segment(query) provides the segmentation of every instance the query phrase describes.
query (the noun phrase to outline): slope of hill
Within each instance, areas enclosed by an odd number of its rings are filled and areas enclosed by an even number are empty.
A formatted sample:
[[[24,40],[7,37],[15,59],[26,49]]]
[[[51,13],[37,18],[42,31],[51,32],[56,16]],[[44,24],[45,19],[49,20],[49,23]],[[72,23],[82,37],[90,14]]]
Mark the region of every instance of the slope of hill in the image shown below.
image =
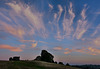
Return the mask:
[[[51,63],[40,61],[0,61],[0,69],[80,69],[78,68],[72,67],[58,64]]]

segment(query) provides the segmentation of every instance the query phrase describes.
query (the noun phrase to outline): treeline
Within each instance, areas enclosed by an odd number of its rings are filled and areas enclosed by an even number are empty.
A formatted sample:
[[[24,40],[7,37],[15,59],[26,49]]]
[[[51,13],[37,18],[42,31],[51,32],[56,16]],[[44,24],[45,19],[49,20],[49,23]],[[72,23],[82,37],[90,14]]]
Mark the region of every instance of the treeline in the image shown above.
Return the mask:
[[[83,69],[100,69],[100,65],[73,65],[73,67],[77,67]]]

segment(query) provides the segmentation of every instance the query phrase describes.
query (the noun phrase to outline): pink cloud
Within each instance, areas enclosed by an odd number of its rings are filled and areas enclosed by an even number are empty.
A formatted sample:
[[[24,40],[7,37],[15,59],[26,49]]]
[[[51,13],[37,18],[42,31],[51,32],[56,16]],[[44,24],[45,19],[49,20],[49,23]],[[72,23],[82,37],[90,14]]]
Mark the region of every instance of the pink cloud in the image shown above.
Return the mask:
[[[32,48],[35,48],[37,46],[38,42],[34,43],[32,43]]]
[[[94,36],[100,32],[100,23],[96,28],[95,30],[91,36]]]
[[[9,45],[0,45],[0,49],[5,49],[16,52],[21,52],[23,50],[19,47],[13,47]]]
[[[52,48],[55,50],[62,50],[63,48],[59,46]]]
[[[53,9],[53,5],[49,4],[50,9],[52,10]]]
[[[97,38],[93,40],[94,44],[94,45],[99,46],[100,46],[100,37]]]
[[[14,26],[16,25],[12,26],[11,25],[6,23],[2,21],[0,21],[0,26],[1,24],[0,29],[0,30],[4,30],[3,31],[8,33],[14,36],[21,38],[23,38],[23,37],[25,33],[24,29],[23,28],[19,26]]]
[[[86,17],[86,10],[87,12],[86,4],[81,12],[81,16],[82,18],[77,21],[77,27],[74,33],[73,37],[77,39],[81,39],[85,32],[86,34],[86,30],[87,31],[89,27],[88,24],[88,20],[86,19],[87,15]]]
[[[64,54],[68,54],[74,52],[84,53],[85,54],[96,55],[100,54],[100,49],[95,48],[91,47],[89,47],[87,48],[75,49],[74,48],[72,49],[66,48]]]
[[[68,54],[72,52],[64,52],[64,54]]]
[[[11,24],[5,23],[6,24],[2,26],[2,27],[4,31],[5,32],[9,33],[20,38],[21,38],[25,35],[27,35],[31,36],[35,35],[36,32],[37,34],[37,35],[44,38],[48,37],[48,34],[46,30],[47,30],[45,27],[43,20],[43,14],[39,12],[38,13],[38,9],[37,11],[32,5],[33,8],[32,8],[28,5],[24,4],[20,2],[14,1],[10,2],[5,4],[8,5],[11,9],[10,10],[2,9],[2,11],[8,12],[8,15],[9,17],[6,16],[6,14],[0,12],[0,14],[2,17],[10,22],[11,22]],[[24,24],[27,26],[23,26],[23,22]],[[0,30],[2,30],[1,27]],[[8,24],[8,28],[7,26]]]
[[[24,43],[31,42],[35,42],[35,40],[19,40],[19,41]]]
[[[20,45],[20,48],[25,48],[27,46],[23,44],[24,45]]]
[[[63,23],[63,31],[65,32],[64,37],[67,36],[65,37],[69,37],[73,31],[73,26],[72,26],[74,18],[75,18],[75,13],[73,11],[73,5],[70,1],[70,5],[68,10],[69,18],[67,16],[67,11],[65,7],[65,10]]]
[[[89,52],[91,55],[95,55],[100,54],[100,49],[97,49],[92,47],[88,47]]]
[[[0,12],[0,16],[4,18],[8,21],[11,22],[11,19],[5,15]]]

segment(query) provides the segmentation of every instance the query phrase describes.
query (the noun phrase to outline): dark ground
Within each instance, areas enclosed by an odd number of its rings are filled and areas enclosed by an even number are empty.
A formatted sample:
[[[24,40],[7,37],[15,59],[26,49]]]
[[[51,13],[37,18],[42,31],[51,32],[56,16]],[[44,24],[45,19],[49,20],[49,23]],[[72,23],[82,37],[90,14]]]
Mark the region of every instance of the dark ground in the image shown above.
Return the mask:
[[[69,66],[62,65],[58,64],[45,62],[41,61],[0,61],[0,69],[80,69],[78,68],[77,68]]]

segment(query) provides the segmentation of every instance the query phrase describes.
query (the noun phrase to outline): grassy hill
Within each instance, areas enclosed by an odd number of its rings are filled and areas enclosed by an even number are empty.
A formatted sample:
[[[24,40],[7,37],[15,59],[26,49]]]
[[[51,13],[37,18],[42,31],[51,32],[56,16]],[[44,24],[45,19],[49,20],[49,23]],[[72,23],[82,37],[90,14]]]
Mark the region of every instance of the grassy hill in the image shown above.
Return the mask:
[[[80,68],[76,68],[74,67],[68,66],[57,64],[51,63],[40,61],[0,61],[0,69],[78,69]]]

